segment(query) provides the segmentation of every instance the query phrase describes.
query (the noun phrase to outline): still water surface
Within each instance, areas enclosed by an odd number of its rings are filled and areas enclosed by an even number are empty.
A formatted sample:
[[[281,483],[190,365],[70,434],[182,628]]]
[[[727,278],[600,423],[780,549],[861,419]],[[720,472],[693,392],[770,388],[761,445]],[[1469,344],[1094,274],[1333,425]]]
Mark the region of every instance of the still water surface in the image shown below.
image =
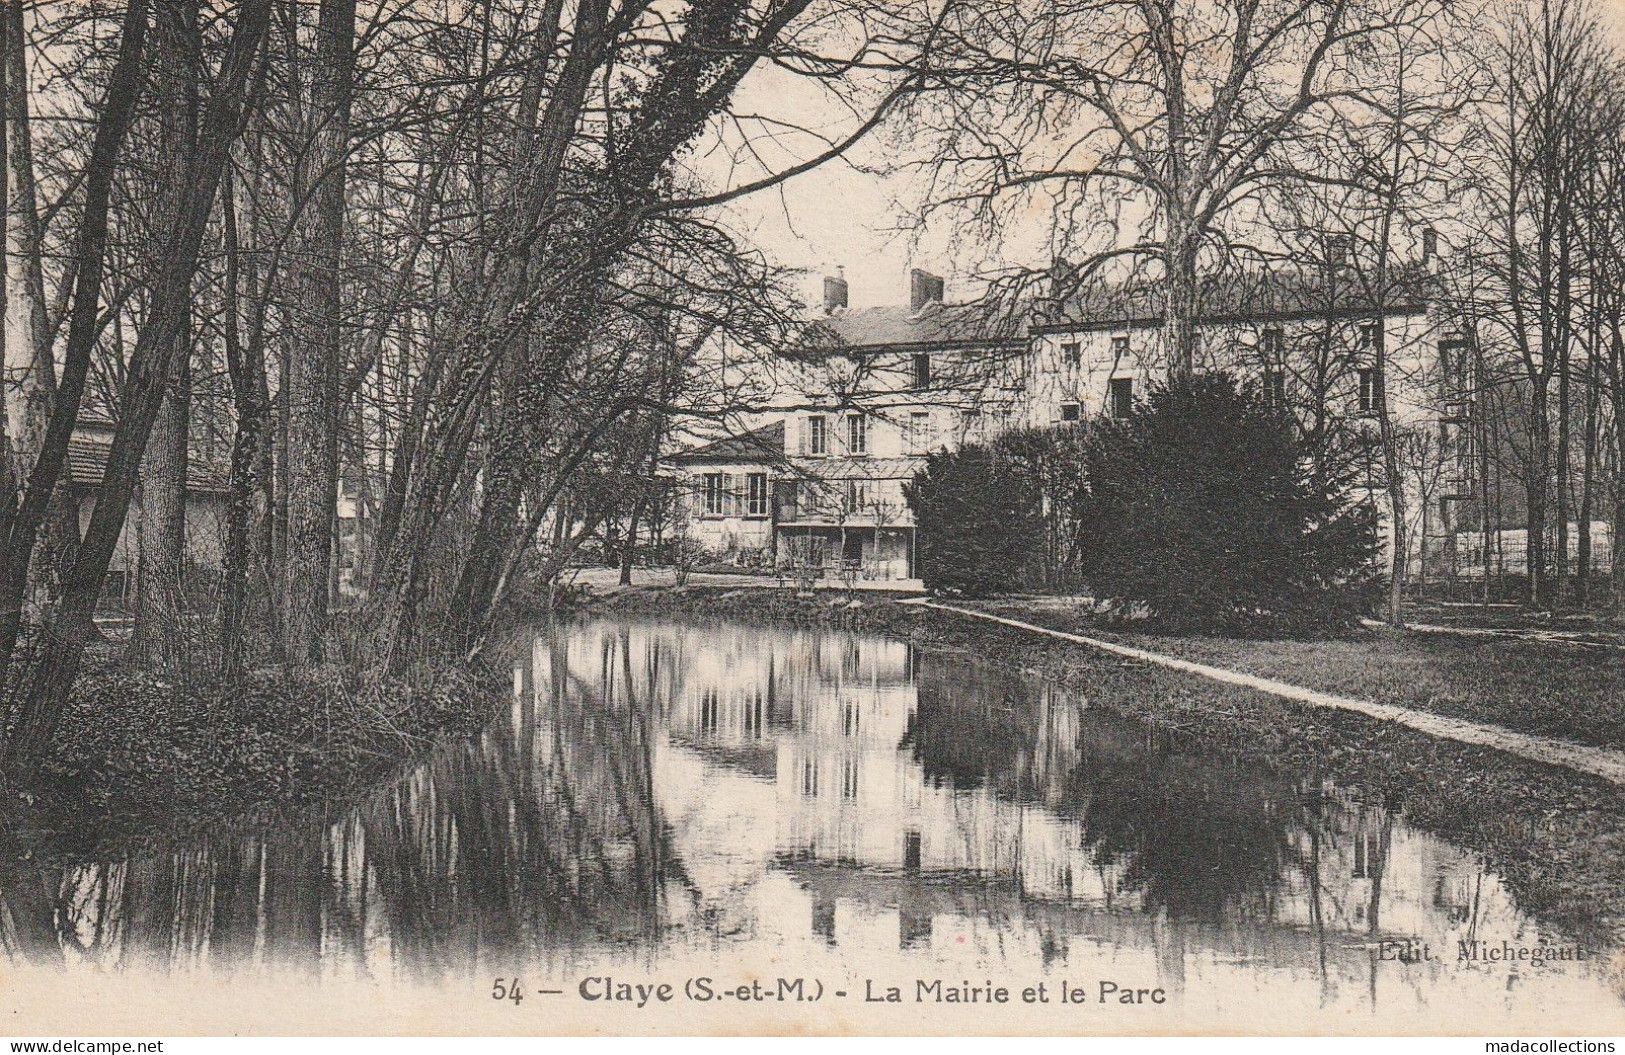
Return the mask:
[[[895,987],[912,1003],[920,980],[1014,986],[1078,987],[1096,1007],[1103,983],[1161,998],[1191,1021],[1221,1018],[1247,1030],[1249,1009],[1396,1021],[1450,1010],[1450,1019],[1625,1008],[1607,957],[1541,966],[1459,961],[1460,943],[1569,944],[1527,916],[1482,859],[1324,784],[1250,770],[1102,712],[1055,688],[873,635],[720,623],[596,620],[545,629],[515,662],[512,709],[485,732],[366,797],[335,820],[221,831],[49,870],[42,880],[6,876],[4,933],[13,958],[91,971],[145,969],[244,976],[293,968],[328,978],[487,986],[497,974],[563,990],[562,1001],[608,992],[614,982],[711,976],[726,985],[746,962],[767,974],[814,978],[854,1000]],[[1088,1014],[1137,1014],[1112,1005]]]

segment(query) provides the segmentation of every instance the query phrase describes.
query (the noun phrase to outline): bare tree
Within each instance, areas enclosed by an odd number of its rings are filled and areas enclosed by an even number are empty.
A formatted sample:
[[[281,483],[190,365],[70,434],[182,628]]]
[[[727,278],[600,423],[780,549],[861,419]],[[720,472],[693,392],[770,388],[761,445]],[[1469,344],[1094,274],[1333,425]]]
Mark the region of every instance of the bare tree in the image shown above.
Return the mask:
[[[141,62],[149,15],[144,0],[135,0],[126,9],[117,55],[108,80],[87,162],[75,255],[72,262],[71,307],[62,374],[38,456],[29,470],[25,484],[11,475],[11,458],[1,459],[7,478],[1,501],[0,578],[0,674],[9,674],[19,634],[23,599],[28,583],[34,548],[64,468],[69,440],[76,423],[98,328],[98,313],[107,246],[109,202],[117,163],[133,116],[141,85]],[[15,738],[7,743],[7,757],[18,757]]]
[[[1313,0],[1285,3],[1239,0],[1197,3],[1179,0],[1069,0],[1063,3],[969,4],[946,26],[941,54],[951,57],[932,70],[956,89],[924,100],[913,114],[935,139],[924,164],[932,176],[927,213],[949,208],[969,213],[969,236],[993,238],[1025,227],[1036,210],[1053,217],[1049,249],[1054,257],[1086,261],[1070,273],[1074,286],[1103,273],[1155,282],[1161,302],[1166,356],[1172,372],[1189,372],[1197,363],[1204,284],[1247,251],[1235,223],[1253,211],[1262,189],[1290,187],[1300,181],[1299,158],[1314,118],[1360,85],[1359,50],[1379,33],[1434,17],[1438,3],[1387,5]]]
[[[288,339],[288,386],[282,397],[286,426],[287,536],[282,627],[288,654],[300,660],[321,659],[326,624],[338,473],[338,432],[342,416],[339,387],[341,364],[341,255],[344,231],[346,166],[349,151],[356,6],[355,0],[322,0],[319,10],[309,109],[302,112],[309,144],[294,168],[293,198],[299,211],[292,262],[294,295]]]
[[[170,338],[176,347],[162,354],[172,365],[139,474],[141,508],[138,537],[140,559],[136,647],[148,662],[170,673],[180,670],[186,650],[183,618],[192,329],[189,310],[180,316]],[[196,0],[166,0],[155,7],[153,68],[156,84],[152,93],[159,127],[155,140],[156,220],[152,227],[154,258],[177,236],[184,219],[186,166],[196,141],[202,39]]]
[[[1435,223],[1442,212],[1465,132],[1464,110],[1471,100],[1472,73],[1451,59],[1450,39],[1463,32],[1458,12],[1429,10],[1426,18],[1405,16],[1403,2],[1381,28],[1364,36],[1350,60],[1361,84],[1328,107],[1328,126],[1313,155],[1296,161],[1314,189],[1329,199],[1323,213],[1323,237],[1340,248],[1328,252],[1327,285],[1348,284],[1356,310],[1367,312],[1372,338],[1367,349],[1373,379],[1371,415],[1375,418],[1390,531],[1387,618],[1394,627],[1403,625],[1402,607],[1411,551],[1411,496],[1406,482],[1419,478],[1407,466],[1407,451],[1415,448],[1414,423],[1402,423],[1392,394],[1402,389],[1420,395],[1423,405],[1408,410],[1439,416],[1442,402],[1430,396],[1443,385],[1429,348],[1394,348],[1388,320],[1392,309],[1438,299],[1428,272],[1439,252]]]
[[[0,14],[4,84],[6,201],[4,213],[6,261],[5,280],[5,411],[10,428],[14,473],[21,475],[39,456],[55,386],[55,365],[52,358],[43,275],[43,241],[32,143],[26,33],[22,4],[10,4]]]
[[[1483,150],[1474,161],[1478,196],[1467,213],[1483,218],[1478,232],[1479,270],[1494,287],[1499,310],[1485,314],[1494,331],[1484,336],[1492,347],[1504,347],[1519,367],[1519,400],[1526,407],[1522,430],[1527,453],[1523,476],[1527,537],[1528,603],[1541,607],[1558,603],[1567,560],[1567,466],[1558,462],[1566,458],[1570,365],[1578,330],[1583,253],[1581,224],[1574,208],[1585,190],[1586,115],[1596,98],[1596,79],[1607,62],[1595,22],[1582,0],[1542,0],[1537,4],[1511,13],[1486,62],[1492,79],[1492,97],[1483,107],[1479,129]],[[1554,381],[1558,389],[1558,437],[1552,420]],[[1547,548],[1550,534],[1558,538],[1556,560]],[[1553,532],[1554,490],[1557,520],[1564,522]]]
[[[6,745],[7,759],[20,766],[35,759],[54,731],[68,693],[78,673],[91,616],[129,508],[139,466],[181,350],[177,338],[190,312],[191,285],[226,158],[239,131],[247,85],[257,64],[269,20],[270,0],[250,0],[239,6],[231,44],[213,81],[200,122],[197,143],[188,160],[185,202],[173,235],[160,258],[149,312],[131,351],[120,401],[121,414],[86,535],[65,578],[61,606],[55,622],[46,628],[45,647],[18,723]],[[71,432],[78,398],[67,412],[53,413],[46,451],[50,455],[50,440],[61,424]],[[65,379],[58,396],[69,388]]]

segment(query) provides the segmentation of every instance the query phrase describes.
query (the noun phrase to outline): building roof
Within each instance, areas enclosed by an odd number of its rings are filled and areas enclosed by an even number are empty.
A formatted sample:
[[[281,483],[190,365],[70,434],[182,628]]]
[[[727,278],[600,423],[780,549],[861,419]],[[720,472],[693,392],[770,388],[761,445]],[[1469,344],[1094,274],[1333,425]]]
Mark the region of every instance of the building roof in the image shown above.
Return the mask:
[[[66,469],[68,482],[76,486],[91,488],[99,487],[102,482],[112,445],[110,439],[75,434],[69,440]],[[225,494],[229,488],[229,474],[225,466],[205,463],[190,457],[187,469],[187,490],[199,494]]]
[[[781,420],[737,436],[727,436],[695,448],[672,455],[668,460],[676,463],[723,462],[781,462],[785,456],[785,423]]]
[[[1371,316],[1378,312],[1378,304],[1365,283],[1351,271],[1333,275],[1322,269],[1275,269],[1208,277],[1201,293],[1200,322],[1264,322],[1277,319]],[[1087,283],[1050,309],[1034,330],[1055,331],[1159,323],[1164,313],[1162,283],[1145,281]],[[1414,314],[1424,311],[1434,296],[1433,278],[1423,266],[1406,266],[1394,271],[1386,313]]]
[[[1014,313],[1001,310],[995,302],[949,305],[930,301],[916,311],[904,306],[884,306],[836,313],[811,321],[804,336],[804,345],[813,350],[832,351],[854,348],[886,349],[970,346],[1019,342],[1024,337],[1024,320]]]

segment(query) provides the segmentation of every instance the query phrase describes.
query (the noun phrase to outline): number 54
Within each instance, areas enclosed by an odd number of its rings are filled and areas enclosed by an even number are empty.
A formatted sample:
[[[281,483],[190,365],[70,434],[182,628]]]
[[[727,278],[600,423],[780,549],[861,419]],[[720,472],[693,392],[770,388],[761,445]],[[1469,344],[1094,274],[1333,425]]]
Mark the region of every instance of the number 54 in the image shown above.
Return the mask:
[[[520,1003],[523,999],[522,982],[520,978],[507,979],[500,977],[494,979],[491,999],[499,1001],[508,1000],[516,1004]]]

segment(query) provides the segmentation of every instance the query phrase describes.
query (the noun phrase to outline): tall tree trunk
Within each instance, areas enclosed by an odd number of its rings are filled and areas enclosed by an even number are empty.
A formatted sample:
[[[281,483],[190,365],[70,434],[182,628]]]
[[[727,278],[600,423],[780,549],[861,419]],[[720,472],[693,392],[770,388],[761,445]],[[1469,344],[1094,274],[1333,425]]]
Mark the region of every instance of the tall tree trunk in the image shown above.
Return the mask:
[[[1611,567],[1613,603],[1616,613],[1625,615],[1625,429],[1616,424],[1615,431],[1616,439],[1614,497],[1611,521]]]
[[[0,5],[0,79],[4,82],[5,166],[6,205],[4,219],[6,253],[3,344],[5,351],[6,425],[10,442],[9,480],[22,481],[42,451],[56,385],[51,322],[44,291],[42,243],[43,239],[32,150],[26,31],[22,4]],[[46,605],[56,596],[61,559],[70,554],[78,539],[77,511],[66,495],[56,492],[49,504],[43,538],[31,564],[27,593],[36,609]]]
[[[1590,606],[1592,598],[1593,539],[1591,525],[1595,510],[1596,470],[1601,392],[1596,360],[1599,352],[1596,329],[1593,324],[1586,365],[1582,435],[1581,491],[1577,524],[1576,603],[1582,608]]]
[[[44,289],[41,250],[42,236],[32,155],[23,4],[13,3],[0,8],[0,33],[3,37],[3,58],[5,141],[5,323],[4,327],[6,415],[16,478],[22,477],[40,454],[56,382]]]
[[[1402,627],[1405,582],[1408,571],[1408,506],[1404,485],[1404,474],[1398,451],[1398,438],[1387,400],[1386,385],[1387,365],[1385,323],[1379,322],[1375,371],[1376,403],[1381,439],[1385,483],[1391,521],[1392,549],[1386,608],[1387,621],[1391,626]]]
[[[1613,432],[1615,445],[1613,472],[1613,507],[1611,511],[1611,582],[1613,607],[1617,614],[1625,614],[1625,421],[1620,420],[1625,408],[1625,328],[1619,315],[1620,309],[1616,303],[1610,325],[1609,379],[1615,418]]]
[[[179,673],[185,653],[183,626],[187,449],[189,428],[191,313],[183,312],[169,337],[174,346],[156,353],[173,365],[140,469],[140,512],[137,535],[140,567],[137,598],[135,647],[138,655],[153,667],[171,674]],[[201,69],[197,0],[162,3],[155,13],[154,38],[156,89],[160,127],[159,206],[154,236],[160,247],[178,236],[184,218],[187,159],[194,155],[197,130],[198,85]]]
[[[229,174],[223,188],[222,226],[225,252],[224,297],[224,345],[236,419],[228,486],[226,543],[223,562],[224,582],[220,646],[222,674],[229,681],[241,674],[251,568],[257,557],[261,567],[269,566],[270,554],[264,550],[269,541],[270,503],[268,494],[270,428],[263,344],[258,338],[242,342],[239,302],[240,262],[235,192]],[[252,532],[257,524],[263,530],[257,548]]]
[[[1571,478],[1570,470],[1572,435],[1570,402],[1571,396],[1568,341],[1564,340],[1558,367],[1558,408],[1557,439],[1554,459],[1555,539],[1553,559],[1552,598],[1554,606],[1560,609],[1568,605],[1571,571],[1568,552],[1572,511]]]
[[[632,585],[632,574],[639,529],[639,524],[643,510],[644,498],[641,492],[632,504],[628,520],[626,535],[623,541],[620,554],[620,567],[618,580],[620,585]]]
[[[119,49],[101,108],[88,161],[78,240],[72,261],[73,290],[61,381],[56,391],[41,450],[30,471],[21,501],[12,509],[11,490],[7,489],[6,534],[0,541],[0,686],[5,684],[18,637],[23,599],[30,577],[34,545],[47,518],[66,459],[68,444],[76,423],[97,332],[108,229],[108,212],[114,173],[142,86],[141,61],[147,27],[146,0],[133,0],[126,8]],[[6,745],[7,757],[13,756],[18,737],[15,732]]]
[[[273,0],[245,0],[236,8],[237,24],[210,95],[184,185],[187,193],[182,222],[159,260],[150,308],[131,352],[119,403],[121,413],[88,529],[65,580],[59,618],[45,630],[44,653],[6,750],[6,761],[25,779],[59,724],[65,701],[79,670],[84,644],[83,634],[126,520],[139,466],[174,368],[175,336],[189,317],[191,286],[197,268],[204,233],[230,149],[238,134],[248,80],[257,62]],[[53,414],[51,434],[60,427]]]
[[[1547,563],[1545,536],[1548,520],[1548,502],[1551,461],[1551,431],[1547,404],[1549,393],[1543,379],[1538,379],[1531,392],[1528,466],[1525,474],[1526,496],[1526,555],[1527,601],[1532,607],[1541,608],[1550,603],[1550,588],[1546,573]]]
[[[1176,233],[1170,233],[1169,243],[1164,256],[1168,274],[1165,297],[1164,338],[1171,372],[1176,376],[1189,376],[1194,372],[1197,340],[1198,284],[1196,265],[1196,235],[1188,228],[1181,225]]]
[[[295,177],[296,197],[308,193],[310,199],[296,227],[298,278],[291,317],[293,331],[286,394],[288,512],[283,617],[286,652],[294,662],[319,661],[323,656],[328,614],[329,584],[336,520],[339,363],[340,359],[340,267],[345,211],[345,179],[354,67],[355,0],[322,0],[318,16],[316,64],[311,83],[310,147]]]

